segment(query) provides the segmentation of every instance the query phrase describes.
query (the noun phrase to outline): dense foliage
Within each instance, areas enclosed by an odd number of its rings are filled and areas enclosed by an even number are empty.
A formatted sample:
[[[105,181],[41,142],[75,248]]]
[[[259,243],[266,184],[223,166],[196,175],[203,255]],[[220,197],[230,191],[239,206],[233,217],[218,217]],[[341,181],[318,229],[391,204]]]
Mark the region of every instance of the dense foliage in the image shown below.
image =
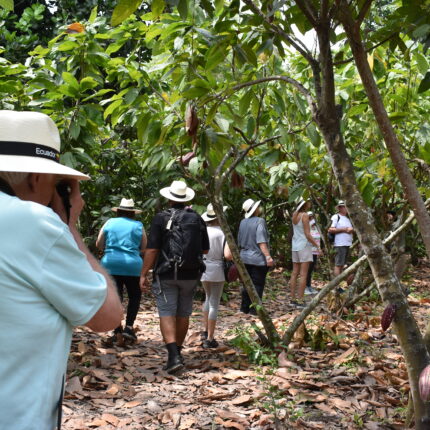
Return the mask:
[[[267,143],[251,151],[235,171],[236,179],[225,187],[224,198],[231,208],[229,217],[233,226],[239,222],[241,202],[247,197],[262,199],[265,204],[269,226],[274,235],[278,252],[283,256],[288,225],[284,212],[290,210],[301,195],[312,197],[324,228],[338,194],[326,150],[300,93],[273,76],[290,76],[306,86],[311,76],[309,67],[293,48],[266,30],[266,24],[238,1],[153,0],[150,4],[120,1],[111,17],[112,2],[76,1],[66,0],[56,2],[56,11],[47,0],[43,2],[16,2],[16,11],[0,10],[4,30],[0,39],[0,107],[4,109],[35,109],[51,115],[62,133],[62,161],[71,166],[82,168],[91,174],[93,181],[84,185],[87,204],[83,230],[91,239],[104,218],[123,195],[130,196],[144,209],[146,222],[160,204],[158,189],[185,173],[199,194],[194,206],[201,211],[207,202],[204,183],[209,183],[224,155],[233,147],[238,151],[250,144],[268,139]],[[429,197],[428,180],[430,157],[430,125],[427,119],[430,106],[428,98],[429,62],[426,49],[429,42],[428,14],[418,16],[412,1],[378,2],[368,20],[369,61],[388,110],[397,130],[414,176],[424,196]],[[336,50],[336,86],[344,136],[354,161],[360,189],[367,204],[372,206],[379,221],[387,208],[405,208],[402,192],[367,100],[343,33],[335,30],[331,40]],[[283,18],[286,31],[312,45],[304,17],[291,2],[274,7],[272,13]],[[192,140],[184,130],[184,114],[188,104],[195,106],[199,119],[197,155],[186,168],[177,159],[192,150]],[[423,2],[421,12],[428,10],[428,2]]]

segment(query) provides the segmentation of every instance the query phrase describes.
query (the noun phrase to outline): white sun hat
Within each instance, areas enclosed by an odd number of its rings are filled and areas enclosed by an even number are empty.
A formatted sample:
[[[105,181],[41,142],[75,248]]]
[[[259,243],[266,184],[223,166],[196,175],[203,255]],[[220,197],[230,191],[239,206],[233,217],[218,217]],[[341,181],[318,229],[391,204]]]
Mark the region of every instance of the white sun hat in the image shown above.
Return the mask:
[[[253,199],[248,199],[243,203],[242,208],[245,213],[245,218],[247,218],[251,217],[260,204],[261,202],[261,200],[257,201],[254,201]]]
[[[61,141],[58,130],[55,124],[51,118],[43,113],[26,111],[0,110],[0,171],[13,172],[38,173],[54,174],[60,176],[71,177],[75,179],[84,180],[90,179],[89,176],[76,170],[63,165],[59,163]]]
[[[217,216],[213,208],[213,206],[210,202],[207,207],[207,211],[201,215],[202,219],[206,222],[212,221],[217,218]],[[223,206],[223,213],[227,208],[227,206]]]
[[[181,180],[179,181],[173,181],[170,187],[166,187],[160,190],[160,194],[168,199],[172,201],[181,202],[186,202],[191,200],[195,197],[195,192],[191,188],[187,187],[186,183]]]
[[[142,210],[136,209],[134,207],[134,201],[135,200],[131,199],[122,198],[122,199],[119,206],[118,207],[114,207],[113,206],[112,211],[116,212],[119,210],[124,211],[128,211],[136,213],[142,213]]]
[[[304,205],[309,201],[307,200],[301,200],[298,204],[296,208],[295,212],[298,212],[303,206]]]
[[[341,206],[345,206],[345,202],[342,200],[338,201],[337,207],[338,205],[338,207]]]

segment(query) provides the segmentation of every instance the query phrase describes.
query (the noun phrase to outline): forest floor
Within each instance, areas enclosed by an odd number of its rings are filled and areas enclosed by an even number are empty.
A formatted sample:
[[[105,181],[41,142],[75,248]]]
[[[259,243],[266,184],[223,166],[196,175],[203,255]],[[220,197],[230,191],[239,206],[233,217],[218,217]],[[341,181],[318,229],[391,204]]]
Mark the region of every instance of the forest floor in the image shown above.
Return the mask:
[[[196,300],[189,333],[183,353],[187,368],[178,375],[169,375],[161,369],[167,356],[161,339],[155,304],[150,296],[143,297],[136,325],[139,331],[137,344],[120,347],[105,347],[102,341],[104,337],[81,328],[74,331],[63,412],[64,430],[107,429],[323,429],[403,429],[407,408],[409,386],[404,362],[396,338],[391,329],[384,333],[379,326],[383,307],[375,294],[341,317],[332,310],[333,301],[327,300],[308,318],[305,329],[297,333],[287,354],[283,353],[277,357],[260,346],[251,327],[257,318],[239,313],[240,295],[238,286],[233,285],[228,288],[229,300],[221,306],[216,336],[221,345],[213,351],[202,348],[199,334],[201,327],[201,301]],[[270,273],[264,302],[281,332],[299,311],[288,307],[287,278],[279,268]],[[425,325],[430,305],[430,263],[423,262],[405,277],[404,282],[411,290],[408,300],[421,328]],[[322,287],[324,283],[316,281],[314,286]],[[246,352],[237,345],[248,345]],[[250,355],[258,364],[250,363]]]

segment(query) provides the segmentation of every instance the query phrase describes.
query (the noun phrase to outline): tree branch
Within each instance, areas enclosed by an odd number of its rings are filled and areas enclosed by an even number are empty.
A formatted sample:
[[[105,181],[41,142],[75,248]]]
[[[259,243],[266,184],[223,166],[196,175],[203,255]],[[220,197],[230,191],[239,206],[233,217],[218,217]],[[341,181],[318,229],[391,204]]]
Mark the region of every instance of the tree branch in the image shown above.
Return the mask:
[[[314,28],[318,23],[318,16],[317,12],[311,3],[307,0],[296,0],[297,5],[302,11],[305,16],[312,25]]]
[[[356,19],[356,23],[359,27],[365,18],[370,8],[373,1],[374,0],[365,0],[365,1]]]

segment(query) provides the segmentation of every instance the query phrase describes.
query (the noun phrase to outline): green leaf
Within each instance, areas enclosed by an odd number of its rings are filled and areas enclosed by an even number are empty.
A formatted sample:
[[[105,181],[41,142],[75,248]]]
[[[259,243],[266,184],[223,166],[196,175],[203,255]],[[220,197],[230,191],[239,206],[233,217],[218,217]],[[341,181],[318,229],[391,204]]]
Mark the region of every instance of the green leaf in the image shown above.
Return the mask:
[[[226,45],[224,44],[218,44],[210,48],[206,54],[206,63],[205,68],[208,72],[209,71],[213,69],[225,59],[227,55],[226,49]]]
[[[196,176],[199,170],[200,164],[201,164],[198,159],[198,157],[193,157],[190,161],[188,167],[188,168],[190,172],[193,176]]]
[[[306,129],[307,134],[312,143],[315,147],[319,147],[321,140],[320,134],[318,132],[314,124],[312,123],[308,125]]]
[[[116,26],[120,24],[125,20],[132,14],[135,12],[142,2],[142,0],[119,0],[118,3],[114,9],[112,14],[111,23],[112,26]]]
[[[254,90],[250,89],[244,95],[239,102],[239,111],[240,115],[244,115],[248,111],[252,97],[253,97],[253,91]]]
[[[428,72],[427,72],[425,76],[421,82],[418,89],[418,93],[421,93],[427,91],[429,88],[430,90],[430,71]]]
[[[159,17],[163,11],[165,6],[165,4],[164,0],[153,0],[151,4],[151,8],[153,19],[155,19]]]
[[[65,51],[73,50],[79,47],[78,43],[77,43],[74,41],[66,41],[57,46],[57,50],[62,52]]]
[[[79,84],[76,78],[71,73],[67,72],[63,72],[62,75],[63,80],[73,88],[79,91]]]
[[[123,100],[121,99],[117,99],[119,100],[116,100],[109,105],[104,112],[103,116],[105,120],[110,114],[112,114],[116,108],[120,106],[123,102]]]
[[[358,104],[360,105],[356,105],[350,108],[347,113],[349,117],[350,116],[358,115],[360,114],[367,110],[368,105],[364,104]]]
[[[419,52],[415,54],[418,68],[421,74],[425,75],[429,68],[429,65],[427,59]]]
[[[188,0],[179,0],[177,7],[179,14],[184,21],[187,20],[188,14]]]
[[[12,0],[0,0],[0,6],[7,10],[12,11],[14,10],[14,1]]]
[[[88,20],[90,23],[94,23],[96,18],[97,18],[97,6],[95,6],[92,10],[90,16]]]

